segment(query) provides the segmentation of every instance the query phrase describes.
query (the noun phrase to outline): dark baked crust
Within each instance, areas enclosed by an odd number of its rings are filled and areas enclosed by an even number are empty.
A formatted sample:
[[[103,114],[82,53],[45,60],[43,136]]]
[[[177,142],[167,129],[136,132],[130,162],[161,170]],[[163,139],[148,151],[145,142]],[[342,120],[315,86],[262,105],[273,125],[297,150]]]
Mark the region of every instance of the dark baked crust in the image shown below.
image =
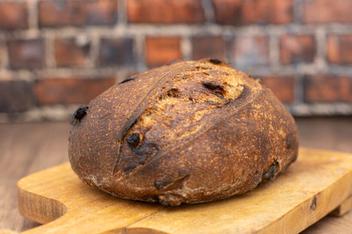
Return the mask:
[[[69,145],[69,158],[73,169],[83,181],[120,198],[153,202],[174,206],[184,203],[198,203],[226,198],[238,194],[244,193],[254,188],[263,181],[273,179],[296,159],[298,148],[297,130],[293,118],[271,92],[257,81],[219,61],[208,60],[182,62],[158,68],[139,74],[127,81],[114,86],[89,103],[87,114],[74,124],[70,132]]]

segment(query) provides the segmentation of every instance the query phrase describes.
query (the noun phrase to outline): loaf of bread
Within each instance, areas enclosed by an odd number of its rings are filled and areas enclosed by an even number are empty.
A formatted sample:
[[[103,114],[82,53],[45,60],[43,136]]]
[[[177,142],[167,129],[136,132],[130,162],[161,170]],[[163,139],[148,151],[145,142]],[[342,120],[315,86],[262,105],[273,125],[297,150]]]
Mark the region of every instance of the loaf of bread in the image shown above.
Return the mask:
[[[69,143],[69,157],[73,170],[84,182],[119,198],[161,203],[162,205],[177,206],[184,203],[188,204],[205,202],[223,199],[252,190],[264,181],[272,180],[297,159],[298,143],[296,126],[292,117],[269,89],[261,86],[260,82],[216,59],[195,61],[185,61],[150,70],[132,77],[112,87],[85,106],[81,107],[74,113],[73,126],[70,132]]]

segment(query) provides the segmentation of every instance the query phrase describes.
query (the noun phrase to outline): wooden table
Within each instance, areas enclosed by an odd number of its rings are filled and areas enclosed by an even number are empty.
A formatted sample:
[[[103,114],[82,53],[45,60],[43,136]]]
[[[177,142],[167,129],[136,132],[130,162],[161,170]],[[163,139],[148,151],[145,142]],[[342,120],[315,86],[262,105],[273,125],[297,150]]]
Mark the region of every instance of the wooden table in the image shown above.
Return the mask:
[[[6,124],[0,125],[0,229],[10,229],[18,231],[24,230],[38,225],[22,218],[17,209],[16,190],[15,184],[18,179],[30,173],[55,165],[59,164],[67,160],[67,135],[69,127],[68,123],[30,123],[26,124]],[[352,117],[341,117],[337,118],[311,118],[297,119],[300,131],[301,146],[344,151],[348,152],[352,152]],[[352,233],[352,211],[348,214],[341,218],[327,217],[317,223],[303,233]]]

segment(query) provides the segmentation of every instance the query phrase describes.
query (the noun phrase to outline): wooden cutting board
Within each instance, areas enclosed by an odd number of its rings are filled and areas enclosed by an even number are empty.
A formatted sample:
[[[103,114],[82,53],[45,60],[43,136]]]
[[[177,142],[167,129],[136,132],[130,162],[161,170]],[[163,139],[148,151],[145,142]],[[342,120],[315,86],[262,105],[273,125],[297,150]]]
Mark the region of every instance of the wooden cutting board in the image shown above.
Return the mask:
[[[138,234],[147,233],[189,233],[193,234],[198,233],[298,233],[317,221],[335,209],[335,214],[340,215],[352,208],[352,154],[306,149],[301,149],[298,161],[292,165],[286,173],[279,177],[276,181],[267,183],[247,194],[222,201],[205,204],[169,208],[154,204],[147,204],[140,202],[126,201],[115,198],[87,186],[78,179],[71,169],[68,163],[27,176],[18,182],[19,209],[24,216],[45,225],[27,231],[23,233],[130,233]]]

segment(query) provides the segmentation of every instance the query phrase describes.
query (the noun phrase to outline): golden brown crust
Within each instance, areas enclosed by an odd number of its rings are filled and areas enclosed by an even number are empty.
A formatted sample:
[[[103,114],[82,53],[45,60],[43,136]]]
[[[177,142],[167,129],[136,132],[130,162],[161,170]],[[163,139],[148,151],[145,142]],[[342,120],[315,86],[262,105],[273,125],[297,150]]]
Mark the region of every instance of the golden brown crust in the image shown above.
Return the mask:
[[[73,169],[84,182],[121,198],[154,202],[174,206],[183,203],[198,203],[226,198],[238,194],[244,193],[254,188],[263,181],[273,179],[297,158],[298,143],[296,126],[292,117],[270,91],[245,74],[217,61],[202,60],[182,62],[158,68],[139,74],[130,80],[111,88],[90,103],[87,110],[87,115],[80,119],[71,129],[69,143],[69,157]]]

